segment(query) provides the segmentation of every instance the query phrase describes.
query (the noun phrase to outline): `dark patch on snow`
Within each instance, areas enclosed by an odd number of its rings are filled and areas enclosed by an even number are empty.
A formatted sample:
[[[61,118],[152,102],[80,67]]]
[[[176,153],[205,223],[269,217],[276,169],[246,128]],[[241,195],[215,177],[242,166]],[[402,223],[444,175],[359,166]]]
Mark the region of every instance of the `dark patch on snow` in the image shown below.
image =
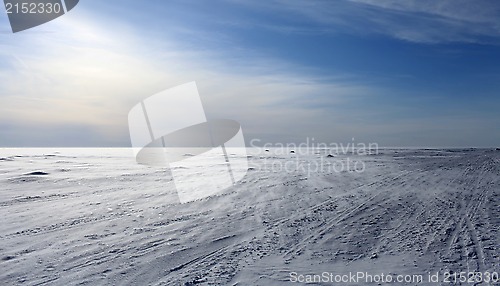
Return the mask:
[[[11,260],[15,258],[16,257],[12,255],[9,255],[2,257],[2,261],[7,261]]]
[[[36,171],[34,172],[33,172],[25,174],[23,175],[30,176],[43,176],[48,175],[50,174],[42,171]]]

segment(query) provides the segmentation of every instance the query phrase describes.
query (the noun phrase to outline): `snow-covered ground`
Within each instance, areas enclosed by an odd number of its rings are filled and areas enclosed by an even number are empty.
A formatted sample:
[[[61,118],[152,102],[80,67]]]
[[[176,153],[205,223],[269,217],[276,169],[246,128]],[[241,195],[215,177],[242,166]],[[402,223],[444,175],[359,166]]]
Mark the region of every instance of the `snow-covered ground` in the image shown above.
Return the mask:
[[[412,282],[407,285],[453,285],[444,281],[446,273],[475,272],[487,273],[500,272],[500,152],[493,149],[381,149],[375,154],[353,154],[330,157],[320,150],[309,155],[250,151],[248,156],[250,167],[246,176],[236,185],[215,196],[183,204],[179,204],[172,178],[167,168],[149,167],[136,164],[129,149],[0,149],[0,285],[286,285],[327,273],[338,275],[361,272],[373,275],[424,275],[422,283]],[[287,162],[299,162],[301,166],[318,166],[318,162],[330,166],[349,160],[363,163],[363,171],[351,169],[313,168],[279,169]],[[322,280],[308,285],[376,285],[380,283],[363,281],[355,283],[328,283]],[[439,283],[427,282],[428,274],[439,272]],[[193,175],[182,179],[188,181],[207,180]],[[480,285],[500,285],[491,281]]]

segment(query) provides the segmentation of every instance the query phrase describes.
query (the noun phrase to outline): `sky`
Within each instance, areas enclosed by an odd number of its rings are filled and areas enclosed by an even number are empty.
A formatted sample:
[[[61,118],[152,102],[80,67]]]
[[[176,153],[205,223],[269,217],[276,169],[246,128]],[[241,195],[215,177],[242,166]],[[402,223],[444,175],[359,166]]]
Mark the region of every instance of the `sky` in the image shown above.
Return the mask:
[[[131,147],[127,118],[132,107],[154,93],[195,80],[208,118],[226,118],[240,121],[247,143],[256,138],[262,143],[301,143],[312,137],[316,142],[335,143],[360,142],[402,147],[500,147],[500,2],[493,0],[406,0],[268,1],[192,1],[180,0],[120,1],[83,0],[70,12],[48,23],[13,34],[6,13],[0,13],[0,147]]]

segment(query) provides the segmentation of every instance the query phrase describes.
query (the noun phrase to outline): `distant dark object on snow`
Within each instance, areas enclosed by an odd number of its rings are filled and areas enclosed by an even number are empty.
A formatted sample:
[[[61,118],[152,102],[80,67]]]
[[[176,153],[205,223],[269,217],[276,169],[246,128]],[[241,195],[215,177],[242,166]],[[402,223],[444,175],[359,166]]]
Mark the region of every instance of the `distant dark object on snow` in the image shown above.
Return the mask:
[[[329,158],[333,158],[335,156],[331,154],[328,154],[327,157]]]
[[[9,255],[2,257],[2,260],[5,261],[11,260],[15,258],[16,257],[12,255]]]
[[[500,151],[500,148],[496,148],[496,151]]]
[[[265,149],[265,152],[269,152],[269,149]]]
[[[290,153],[294,154],[296,152],[293,150],[291,150]]]
[[[31,175],[36,176],[45,175],[49,175],[49,173],[44,172],[40,171],[36,171],[34,172],[33,172],[25,174],[25,175],[29,175],[27,176]]]

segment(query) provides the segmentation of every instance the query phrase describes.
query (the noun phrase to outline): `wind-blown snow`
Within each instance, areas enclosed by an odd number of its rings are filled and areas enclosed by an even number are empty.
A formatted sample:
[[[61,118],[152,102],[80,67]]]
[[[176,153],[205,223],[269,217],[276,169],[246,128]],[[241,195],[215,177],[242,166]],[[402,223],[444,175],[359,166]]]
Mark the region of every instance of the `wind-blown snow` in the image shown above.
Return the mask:
[[[274,155],[264,152],[249,157],[251,168],[241,182],[218,195],[184,204],[179,204],[171,176],[167,168],[153,168],[136,164],[129,149],[1,149],[0,158],[0,284],[8,285],[290,285],[290,273],[320,274],[324,271],[343,274],[353,271],[376,273],[425,274],[438,271],[499,271],[500,185],[500,151],[484,149],[443,150],[421,149],[383,149],[372,155],[350,155],[365,164],[365,171],[321,172],[306,173],[300,170],[285,172],[262,167],[270,162],[283,162],[301,154]],[[328,157],[320,153],[299,158],[301,162],[308,163],[320,160],[345,160],[345,156]],[[205,179],[193,175],[184,179],[190,181]]]

